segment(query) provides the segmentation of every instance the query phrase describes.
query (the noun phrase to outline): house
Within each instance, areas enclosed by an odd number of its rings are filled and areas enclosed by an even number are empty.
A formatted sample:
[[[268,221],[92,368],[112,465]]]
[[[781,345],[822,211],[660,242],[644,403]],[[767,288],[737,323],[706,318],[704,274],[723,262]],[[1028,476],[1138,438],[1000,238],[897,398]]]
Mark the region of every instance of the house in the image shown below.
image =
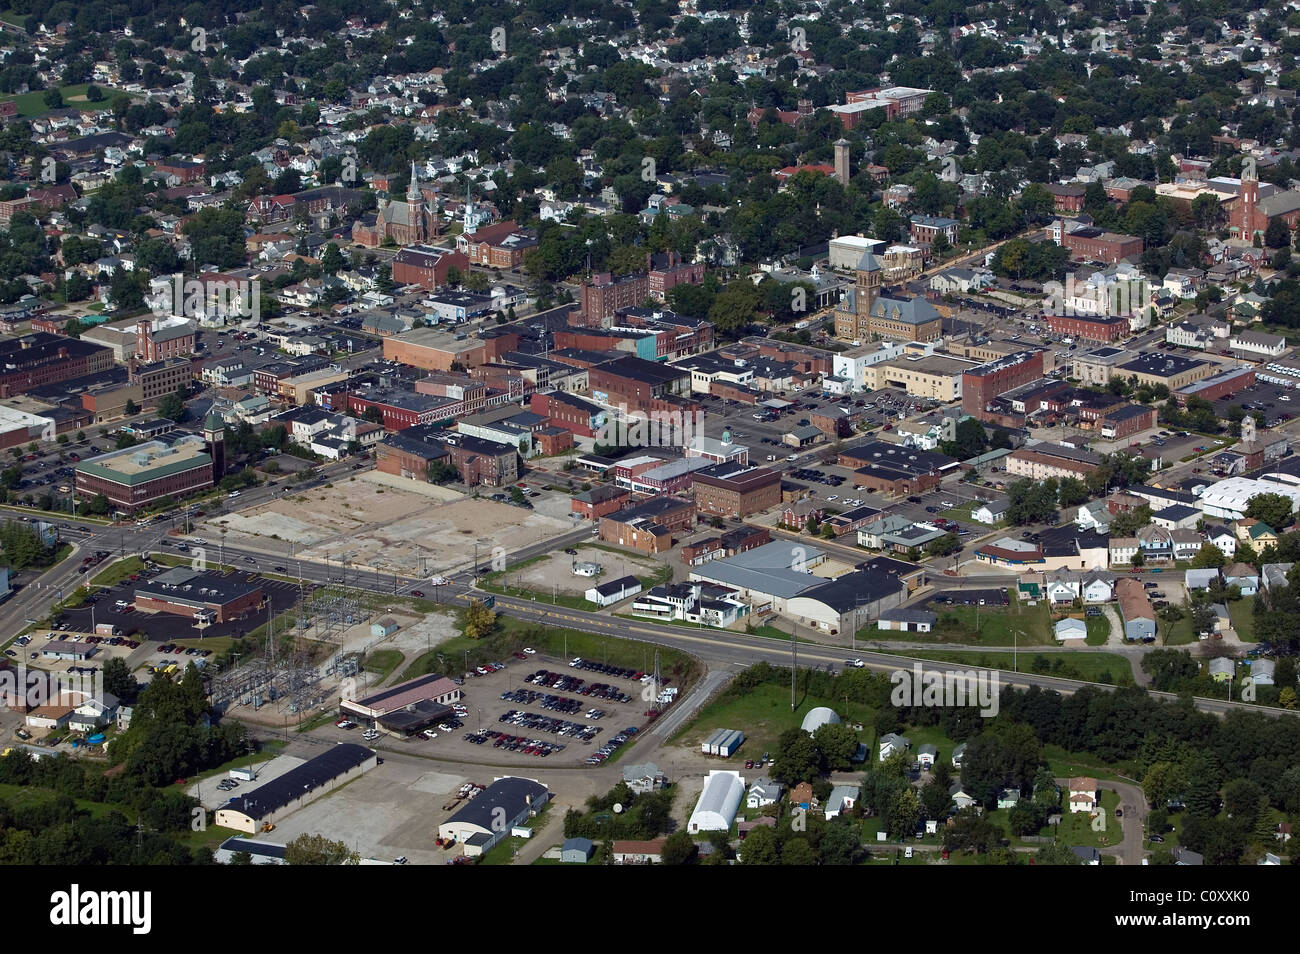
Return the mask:
[[[1005,788],[1000,791],[997,800],[997,807],[1000,809],[1015,807],[1020,800],[1020,792],[1014,788]]]
[[[1261,584],[1265,590],[1288,585],[1288,576],[1295,563],[1271,563],[1261,565]]]
[[[1105,501],[1095,501],[1079,507],[1075,522],[1077,527],[1082,530],[1093,530],[1099,533],[1109,533],[1110,515],[1108,506]]]
[[[994,525],[1005,520],[1009,509],[1009,498],[1001,497],[986,502],[979,507],[971,510],[971,519],[987,525]]]
[[[825,809],[825,819],[830,820],[847,811],[855,805],[859,798],[859,787],[855,785],[837,785],[832,790]]]
[[[614,864],[661,864],[661,855],[666,839],[661,838],[647,841],[614,841],[611,847],[611,852]]]
[[[957,768],[961,768],[963,758],[968,744],[964,742],[954,748],[951,759],[952,765]]]
[[[1250,596],[1255,595],[1259,587],[1259,575],[1252,566],[1242,563],[1234,563],[1223,568],[1223,578],[1226,586],[1238,586],[1242,596]]]
[[[1182,866],[1200,866],[1204,865],[1203,855],[1185,848],[1179,847],[1175,847],[1172,852],[1175,861],[1175,865]]]
[[[1185,572],[1185,586],[1188,591],[1199,590],[1207,590],[1219,577],[1219,569],[1190,569]]]
[[[1222,526],[1207,526],[1204,530],[1204,535],[1207,543],[1212,544],[1219,548],[1226,558],[1230,559],[1234,557],[1238,541],[1235,535],[1228,529]]]
[[[771,804],[775,804],[779,799],[783,790],[783,784],[761,776],[752,782],[747,793],[746,804],[748,809],[757,809]]]
[[[1141,583],[1134,579],[1126,578],[1119,581],[1116,586],[1117,598],[1124,629],[1124,636],[1126,640],[1152,639],[1156,636],[1157,630],[1154,610]]]
[[[1232,628],[1232,623],[1230,615],[1226,605],[1221,603],[1211,604],[1211,609],[1214,614],[1214,622],[1213,624],[1215,632],[1223,632]]]
[[[1209,659],[1208,668],[1208,673],[1213,680],[1222,683],[1229,682],[1235,677],[1235,660],[1224,657]]]
[[[1055,626],[1055,638],[1061,641],[1075,639],[1085,639],[1087,635],[1086,625],[1084,621],[1076,618],[1066,618],[1057,622]]]
[[[1075,847],[1071,848],[1072,852],[1082,865],[1088,865],[1095,866],[1100,865],[1101,856],[1099,850],[1094,847],[1089,846],[1087,847]]]
[[[938,753],[937,746],[928,743],[921,746],[918,750],[918,760],[923,768],[930,768],[935,764]]]
[[[1280,856],[1272,853],[1267,853],[1255,864],[1260,865],[1269,865],[1280,866],[1282,863]]]
[[[887,733],[880,738],[879,745],[879,761],[883,762],[896,752],[905,752],[910,746],[910,740],[895,733]]]
[[[1275,664],[1274,659],[1258,658],[1250,661],[1250,677],[1253,685],[1274,685],[1274,678]]]
[[[1072,777],[1068,783],[1068,803],[1070,812],[1074,813],[1094,811],[1099,804],[1097,779],[1092,777]]]
[[[579,837],[565,839],[561,847],[560,860],[564,863],[588,863],[594,851],[594,844],[590,839]]]
[[[975,799],[964,791],[960,783],[955,783],[949,787],[950,796],[955,806],[959,811],[969,807],[975,804]]]

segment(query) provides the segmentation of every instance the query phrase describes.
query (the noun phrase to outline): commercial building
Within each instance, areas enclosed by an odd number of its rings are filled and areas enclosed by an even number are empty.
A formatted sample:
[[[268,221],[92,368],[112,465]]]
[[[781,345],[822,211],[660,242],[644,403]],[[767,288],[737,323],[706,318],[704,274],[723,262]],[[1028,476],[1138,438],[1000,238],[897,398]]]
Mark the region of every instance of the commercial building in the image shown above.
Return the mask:
[[[1045,322],[1050,330],[1056,335],[1069,336],[1083,340],[1110,343],[1125,337],[1130,333],[1130,324],[1128,315],[1051,315],[1046,317]]]
[[[1071,257],[1078,260],[1097,261],[1107,264],[1118,264],[1121,260],[1134,256],[1139,256],[1143,251],[1143,240],[1138,237],[1105,231],[1094,227],[1086,227],[1070,231],[1062,230],[1060,244],[1071,252]]]
[[[861,380],[865,389],[872,390],[893,386],[901,387],[910,395],[947,403],[961,399],[963,374],[975,366],[972,362],[937,354],[923,355],[908,354],[902,357],[863,368]]]
[[[692,473],[691,478],[698,516],[721,516],[740,519],[781,504],[781,473],[776,470],[734,462],[712,465]]]
[[[340,714],[345,717],[367,720],[378,720],[421,703],[430,703],[442,707],[449,707],[461,698],[461,689],[450,678],[436,674],[428,674],[381,690],[359,699],[344,698],[340,700]]]
[[[466,369],[498,360],[505,354],[517,349],[519,337],[517,332],[509,332],[482,338],[471,337],[464,333],[436,328],[419,328],[403,334],[384,337],[383,350],[385,359],[432,371],[451,371],[454,363]]]
[[[428,246],[418,245],[404,248],[394,257],[392,265],[392,277],[394,282],[400,285],[417,285],[431,291],[447,284],[449,271],[455,267],[463,275],[467,275],[471,269],[468,257],[462,253]]]
[[[1176,389],[1173,395],[1179,405],[1185,407],[1188,400],[1193,396],[1212,402],[1227,397],[1254,386],[1257,379],[1255,366],[1242,365],[1228,368],[1200,380]]]
[[[1020,351],[999,359],[965,370],[962,377],[962,412],[985,421],[995,400],[1001,394],[1041,378],[1044,372],[1043,351]]]
[[[377,765],[377,756],[374,751],[361,745],[340,742],[275,779],[241,795],[236,796],[216,811],[215,822],[218,826],[254,834],[264,824],[272,824],[296,809],[337,788]]]
[[[477,857],[488,851],[511,832],[513,828],[539,812],[551,798],[547,786],[534,780],[508,776],[495,779],[493,783],[473,797],[438,828],[438,839],[461,844],[466,856]]]
[[[220,623],[235,619],[262,605],[265,599],[261,584],[254,579],[235,574],[224,575],[214,572],[202,572],[186,566],[180,566],[166,571],[154,578],[137,586],[134,595],[136,610],[140,612],[158,612],[189,617],[203,622]]]
[[[1119,347],[1102,347],[1090,352],[1084,353],[1073,359],[1073,377],[1078,378],[1083,385],[1095,385],[1104,386],[1108,383],[1116,367],[1129,361],[1134,357],[1135,353]]]
[[[40,387],[109,370],[114,365],[113,354],[109,349],[73,338],[41,332],[37,332],[16,338],[0,340],[0,398],[23,394]]]
[[[1128,404],[1114,411],[1108,412],[1100,422],[1100,432],[1102,437],[1109,440],[1123,438],[1157,426],[1157,411],[1154,407],[1132,404]]]
[[[1277,474],[1258,479],[1243,477],[1231,477],[1213,484],[1202,492],[1198,504],[1207,517],[1236,520],[1244,519],[1251,499],[1259,494],[1278,494],[1292,499],[1292,511],[1300,510],[1300,484],[1288,475]]]
[[[210,414],[211,429],[205,424],[205,438],[185,436],[170,444],[163,441],[153,441],[105,454],[79,463],[75,473],[76,493],[81,500],[103,494],[116,509],[129,513],[167,497],[176,497],[212,487],[224,469],[224,423]]]
[[[1036,481],[1045,480],[1049,478],[1082,477],[1096,470],[1100,463],[1100,456],[1091,451],[1041,441],[1013,451],[1006,459],[1006,474],[1028,477]]]
[[[655,554],[671,549],[673,533],[691,529],[694,525],[695,507],[691,501],[671,496],[655,497],[600,518],[599,539],[649,554]]]
[[[1204,360],[1163,353],[1143,353],[1133,360],[1117,366],[1112,374],[1134,380],[1137,385],[1145,384],[1150,386],[1163,385],[1173,391],[1211,376],[1221,366]]]

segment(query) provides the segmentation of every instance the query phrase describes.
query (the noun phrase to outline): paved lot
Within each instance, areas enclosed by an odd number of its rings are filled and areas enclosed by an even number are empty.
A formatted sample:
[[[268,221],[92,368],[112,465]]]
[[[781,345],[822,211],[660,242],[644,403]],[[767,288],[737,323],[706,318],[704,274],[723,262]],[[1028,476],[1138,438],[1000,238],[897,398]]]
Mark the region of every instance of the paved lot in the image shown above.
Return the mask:
[[[493,582],[514,587],[521,586],[538,592],[545,596],[555,593],[568,596],[583,596],[590,587],[631,574],[644,578],[662,569],[663,564],[652,559],[638,556],[630,551],[615,552],[591,545],[571,547],[577,551],[577,555],[568,555],[561,550],[549,554],[542,560],[497,578]],[[574,575],[573,564],[581,562],[599,563],[603,569],[596,578]]]

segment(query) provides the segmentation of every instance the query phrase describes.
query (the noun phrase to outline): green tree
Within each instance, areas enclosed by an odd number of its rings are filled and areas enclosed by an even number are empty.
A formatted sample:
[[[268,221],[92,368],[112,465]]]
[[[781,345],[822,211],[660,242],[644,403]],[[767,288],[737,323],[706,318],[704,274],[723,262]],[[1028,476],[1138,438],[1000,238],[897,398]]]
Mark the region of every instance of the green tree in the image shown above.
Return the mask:
[[[1291,523],[1292,503],[1290,498],[1282,494],[1266,493],[1253,496],[1248,502],[1246,517],[1257,519],[1273,529],[1280,530],[1287,527]]]
[[[359,853],[349,849],[344,841],[332,841],[321,835],[304,833],[288,843],[285,848],[285,860],[287,864],[300,866],[309,865],[358,865],[360,860]]]
[[[1190,567],[1198,569],[1213,568],[1222,568],[1226,562],[1226,557],[1222,551],[1216,544],[1206,542],[1202,546],[1190,562]]]
[[[665,865],[686,865],[695,859],[697,848],[690,836],[683,828],[670,834],[665,840],[661,853],[661,862]]]

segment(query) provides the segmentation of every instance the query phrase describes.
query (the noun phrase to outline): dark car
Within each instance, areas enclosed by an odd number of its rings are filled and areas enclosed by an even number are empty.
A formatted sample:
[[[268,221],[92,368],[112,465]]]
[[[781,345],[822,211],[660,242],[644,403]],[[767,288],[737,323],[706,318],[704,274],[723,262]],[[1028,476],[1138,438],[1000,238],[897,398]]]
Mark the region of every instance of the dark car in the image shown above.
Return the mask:
[[[911,496],[907,498],[909,502],[916,503],[922,503],[922,498],[915,496]]]
[[[420,598],[424,597],[424,592],[420,590],[412,590],[411,595],[415,597]]]

